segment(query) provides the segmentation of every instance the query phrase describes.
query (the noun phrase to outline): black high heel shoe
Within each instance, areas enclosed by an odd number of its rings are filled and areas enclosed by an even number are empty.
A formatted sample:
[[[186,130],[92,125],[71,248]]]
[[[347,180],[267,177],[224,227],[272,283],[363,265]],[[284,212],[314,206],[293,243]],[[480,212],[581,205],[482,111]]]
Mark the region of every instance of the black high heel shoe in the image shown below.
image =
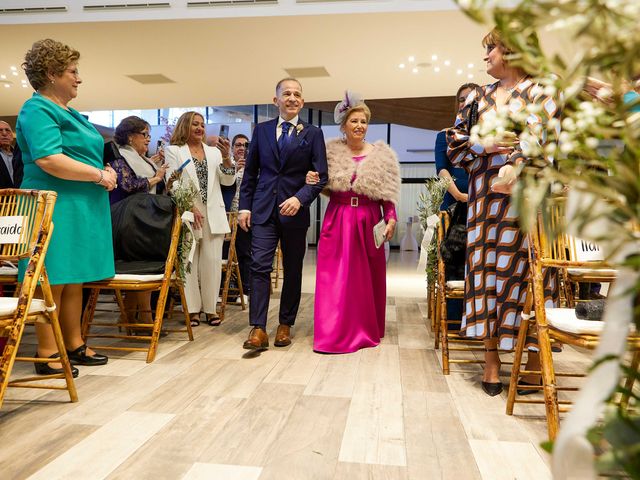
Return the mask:
[[[503,384],[500,382],[488,382],[482,381],[481,383],[483,391],[490,396],[495,396],[499,394],[503,391]],[[485,349],[485,351],[489,352],[496,351],[497,353],[497,348],[492,349]]]
[[[542,377],[538,383],[530,383],[523,380],[518,380],[517,387],[542,387]],[[530,395],[542,391],[541,389],[517,389],[516,391],[518,395]]]
[[[50,367],[48,363],[34,363],[35,372],[39,375],[45,375],[64,374],[64,370],[61,368],[58,369]],[[75,367],[71,365],[71,370],[73,378],[79,377],[79,370]],[[59,359],[60,357],[59,353],[55,353],[47,358],[54,359]],[[39,359],[38,354],[36,351],[35,357]]]
[[[95,353],[92,355],[87,355],[86,351],[88,346],[84,344],[72,351],[66,351],[72,364],[76,365],[95,366],[104,365],[109,361],[107,356]]]

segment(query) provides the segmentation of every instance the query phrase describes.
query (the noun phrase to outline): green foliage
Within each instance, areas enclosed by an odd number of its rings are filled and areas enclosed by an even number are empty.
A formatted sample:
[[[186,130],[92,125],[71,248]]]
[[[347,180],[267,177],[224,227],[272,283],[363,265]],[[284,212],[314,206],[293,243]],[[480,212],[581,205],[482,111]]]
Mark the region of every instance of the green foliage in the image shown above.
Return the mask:
[[[185,182],[179,181],[176,188],[172,190],[171,195],[180,215],[193,209],[195,199],[198,192],[192,182]],[[186,228],[182,228],[180,232],[180,236],[178,248],[178,276],[184,281],[185,275],[190,272],[190,265],[188,262],[188,256],[193,244],[194,239],[190,231]]]
[[[417,206],[420,223],[425,231],[427,228],[427,218],[435,214],[437,215],[451,180],[444,178],[428,180],[425,184],[426,192],[420,193]],[[436,234],[427,248],[427,263],[426,268],[427,284],[433,284],[435,282],[437,258],[436,251]]]

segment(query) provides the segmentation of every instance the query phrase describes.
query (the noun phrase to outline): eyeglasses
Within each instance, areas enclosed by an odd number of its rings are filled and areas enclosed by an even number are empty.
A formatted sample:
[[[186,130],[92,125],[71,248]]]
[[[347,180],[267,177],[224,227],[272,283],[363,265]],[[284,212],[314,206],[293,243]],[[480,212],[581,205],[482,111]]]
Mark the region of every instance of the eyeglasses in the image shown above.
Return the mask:
[[[135,132],[141,135],[146,139],[150,139],[151,137],[152,136],[148,133],[144,132]]]
[[[237,143],[232,146],[235,148],[245,148],[245,149],[249,148],[250,143],[248,142],[244,143]]]

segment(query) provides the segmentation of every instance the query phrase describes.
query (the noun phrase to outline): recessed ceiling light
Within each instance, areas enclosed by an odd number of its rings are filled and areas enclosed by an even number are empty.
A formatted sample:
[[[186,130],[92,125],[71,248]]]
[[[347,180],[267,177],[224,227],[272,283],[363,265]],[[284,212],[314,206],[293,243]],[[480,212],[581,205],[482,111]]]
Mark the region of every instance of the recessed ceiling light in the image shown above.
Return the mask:
[[[4,86],[6,88],[10,88],[10,85],[5,83]]]
[[[415,61],[415,57],[413,56],[409,56],[408,59],[409,62],[413,62]]]
[[[25,84],[28,82],[24,79],[20,81],[24,84]]]
[[[474,67],[474,64],[472,63],[470,63],[466,66],[470,69]]]
[[[14,76],[18,76],[18,72],[17,71],[13,71],[12,74]]]
[[[445,60],[444,63],[445,66],[450,66],[451,63],[450,60]]]
[[[13,71],[15,71],[18,69],[14,66],[12,66],[9,68]]]
[[[27,88],[29,86],[26,84],[22,84],[23,89],[24,88]]]
[[[434,70],[437,74],[440,70],[440,67],[436,67],[438,66],[434,67]]]
[[[468,78],[471,79],[473,79],[474,75],[473,77],[473,74],[468,74]]]
[[[0,79],[5,79],[7,78],[6,75],[2,74],[0,74]]]
[[[418,73],[418,68],[414,67],[412,70],[412,72],[415,73],[413,74]]]
[[[463,73],[463,70],[461,69],[457,69],[456,72],[459,76],[460,75]]]
[[[431,58],[434,62],[435,61],[438,59],[438,56],[434,54],[434,55],[431,56]]]
[[[406,64],[403,63],[399,64],[399,68],[402,69],[406,68],[405,67],[405,65]]]

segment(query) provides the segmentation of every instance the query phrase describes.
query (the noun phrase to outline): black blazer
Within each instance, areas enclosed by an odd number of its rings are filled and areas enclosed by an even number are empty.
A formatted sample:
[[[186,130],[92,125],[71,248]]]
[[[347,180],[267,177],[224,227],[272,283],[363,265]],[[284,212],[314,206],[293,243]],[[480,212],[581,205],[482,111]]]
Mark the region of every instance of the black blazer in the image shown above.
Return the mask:
[[[12,163],[13,167],[13,182],[8,170],[2,158],[0,158],[0,188],[19,188],[22,182],[23,176],[23,165],[21,152],[18,146],[16,145],[13,151],[13,159]]]

